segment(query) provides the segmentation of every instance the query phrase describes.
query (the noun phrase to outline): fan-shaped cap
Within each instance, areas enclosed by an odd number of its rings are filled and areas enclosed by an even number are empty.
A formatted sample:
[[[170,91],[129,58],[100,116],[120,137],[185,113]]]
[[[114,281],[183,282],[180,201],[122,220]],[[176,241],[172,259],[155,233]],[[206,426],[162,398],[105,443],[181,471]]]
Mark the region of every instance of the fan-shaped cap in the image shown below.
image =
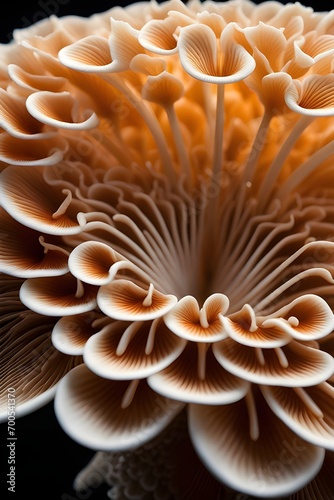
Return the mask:
[[[143,73],[147,75],[153,75],[155,76],[166,70],[167,64],[165,59],[156,57],[152,57],[146,54],[138,54],[131,59],[130,68],[131,70]]]
[[[85,72],[103,73],[124,71],[128,69],[132,58],[138,54],[144,52],[137,39],[138,35],[137,31],[131,27],[129,23],[119,20],[111,19],[111,33],[109,40],[104,37],[96,35],[90,35],[75,42],[61,49],[58,55],[60,61],[66,66],[70,68]]]
[[[18,85],[23,88],[35,91],[38,90],[47,90],[53,92],[62,91],[66,84],[66,80],[64,77],[60,77],[53,75],[43,75],[35,74],[31,73],[20,66],[16,64],[9,64],[7,70],[8,68],[8,74],[13,81]]]
[[[47,128],[30,114],[29,113],[26,107],[26,99],[11,94],[3,89],[0,88],[0,126],[12,136],[21,139],[30,140],[43,139],[47,139],[55,136],[57,132]]]
[[[137,447],[153,438],[163,430],[183,408],[184,404],[163,397],[153,392],[147,385],[145,381],[114,381],[98,377],[82,364],[64,377],[58,387],[55,399],[55,412],[60,424],[72,439],[91,449],[119,451]]]
[[[334,113],[334,74],[328,74],[326,75],[308,75],[300,83],[297,79],[289,86],[286,92],[285,99],[287,105],[292,111],[309,116],[332,116]]]
[[[160,104],[164,106],[169,106],[173,104],[182,97],[184,92],[184,88],[182,82],[178,78],[171,74],[166,71],[162,71],[159,75],[155,76],[151,76],[149,75],[145,84],[142,91],[142,95],[144,99]]]
[[[188,340],[200,342],[215,342],[226,337],[226,333],[222,324],[221,316],[225,314],[229,305],[229,300],[225,295],[218,293],[208,296],[201,309],[195,297],[189,295],[182,298],[178,303],[164,318],[166,325],[177,335]]]
[[[77,219],[77,213],[87,210],[87,205],[79,200],[73,200],[72,192],[68,189],[55,188],[55,186],[49,185],[45,182],[42,169],[23,169],[19,167],[9,167],[1,174],[0,191],[0,202],[6,209],[10,215],[20,223],[38,231],[56,235],[75,234],[79,233],[82,229]]]
[[[121,71],[129,69],[132,59],[137,55],[145,52],[138,40],[139,31],[133,28],[129,23],[111,18],[111,33],[109,41],[110,43],[110,48],[113,60],[117,65],[117,70]]]
[[[117,262],[126,262],[124,258],[109,246],[103,242],[89,241],[80,244],[71,252],[68,263],[70,271],[79,279],[88,283],[99,286],[109,283],[112,279],[114,275],[110,268]]]
[[[82,363],[82,358],[69,356],[57,351],[51,343],[50,334],[56,318],[47,318],[31,311],[27,311],[18,298],[16,290],[18,283],[17,278],[10,277],[6,278],[2,277],[2,285],[8,285],[8,291],[1,294],[0,305],[0,312],[2,320],[0,326],[0,347],[1,351],[0,366],[1,375],[0,380],[0,389],[2,394],[6,394],[6,398],[0,398],[0,422],[8,421],[8,396],[13,395],[16,417],[18,418],[34,412],[48,403],[54,398],[57,383],[69,370],[78,364]],[[14,388],[14,392],[8,390]]]
[[[314,294],[306,294],[295,299],[289,304],[274,313],[262,323],[263,327],[276,328],[281,329],[294,339],[302,341],[317,340],[327,335],[333,331],[334,327],[334,315],[331,309],[324,299]]]
[[[284,72],[278,72],[266,75],[262,78],[260,91],[261,99],[267,111],[275,113],[283,113],[288,111],[285,99],[286,92],[290,85],[291,85],[292,79],[290,75]]]
[[[178,20],[172,17],[168,17],[164,19],[150,19],[141,29],[138,36],[139,43],[147,50],[160,55],[170,55],[178,51],[177,42],[174,33],[179,24]]]
[[[68,273],[68,252],[56,244],[57,242],[56,238],[49,235],[44,237],[37,232],[19,223],[8,214],[0,207],[0,229],[2,236],[0,243],[0,272],[6,273],[25,278],[43,276],[56,276]]]
[[[26,105],[29,112],[34,118],[40,122],[53,127],[75,130],[87,130],[95,127],[99,124],[99,120],[97,116],[94,112],[87,110],[82,111],[78,109],[78,104],[69,92],[57,92],[42,91],[31,94],[26,101]]]
[[[146,289],[130,281],[123,279],[117,279],[108,284],[100,287],[97,298],[100,309],[108,316],[114,319],[129,321],[143,321],[150,320],[161,317],[169,311],[177,303],[177,298],[173,295],[165,295],[154,288],[152,283]]]
[[[300,489],[315,477],[322,465],[325,453],[323,449],[307,442],[300,438],[281,421],[274,414],[263,401],[256,399],[255,407],[245,399],[233,404],[221,406],[190,405],[189,412],[189,428],[191,438],[197,452],[204,463],[214,476],[227,485],[240,492],[258,497],[267,499],[288,495]],[[249,426],[254,424],[258,426],[259,433],[257,439],[252,439],[249,432]]]
[[[217,46],[217,39],[215,33],[209,26],[201,24],[195,24],[182,28],[178,40],[178,44],[180,61],[184,69],[192,76],[197,79],[211,83],[224,84],[236,82],[244,79],[255,69],[255,62],[253,58],[242,46],[237,44],[233,39],[233,33],[234,27],[232,24],[227,26],[221,34],[219,48]]]
[[[282,327],[266,325],[259,319],[257,319],[254,310],[246,303],[241,310],[228,317],[223,315],[221,319],[224,329],[231,338],[240,344],[256,348],[273,348],[282,346],[288,343],[291,339],[291,337]]]
[[[93,372],[102,377],[117,380],[143,379],[165,368],[178,358],[187,342],[171,333],[160,318],[159,318],[152,321],[136,322],[132,323],[117,321],[104,326],[101,331],[89,339],[84,349],[84,360],[86,364]]]
[[[66,354],[75,356],[82,355],[84,351],[84,347],[87,341],[91,336],[96,334],[102,328],[96,323],[97,313],[93,311],[88,311],[90,312],[80,314],[61,317],[57,322],[52,330],[51,339],[53,344],[57,350]]]
[[[44,315],[53,316],[57,316],[79,314],[93,310],[96,306],[96,288],[90,285],[83,285],[69,273],[60,277],[30,278],[23,283],[20,290],[20,299],[30,309]]]
[[[242,32],[246,38],[251,47],[261,53],[267,60],[272,71],[275,72],[280,71],[284,54],[287,44],[287,42],[283,28],[277,28],[261,21],[257,25],[244,28]]]
[[[298,435],[303,439],[320,447],[334,451],[334,420],[333,416],[334,404],[334,388],[330,384],[323,382],[322,384],[305,388],[268,387],[268,386],[260,388],[268,404],[274,413],[289,427]]]
[[[305,387],[320,383],[328,379],[332,374],[334,370],[334,361],[332,356],[315,348],[304,345],[296,341],[292,341],[288,344],[284,346],[272,349],[262,349],[259,351],[254,348],[242,345],[231,339],[225,339],[213,345],[213,350],[217,359],[226,370],[237,376],[258,384],[292,387]]]
[[[211,348],[206,344],[197,345],[193,342],[188,342],[186,347],[177,359],[164,369],[150,376],[148,380],[150,387],[160,394],[171,398],[190,403],[195,403],[213,405],[230,404],[244,397],[249,387],[249,382],[234,376],[221,367],[213,355]]]
[[[115,66],[115,64],[111,57],[108,39],[104,37],[95,35],[89,35],[61,49],[58,54],[58,57],[61,63],[68,67],[79,71],[90,72],[110,72]]]
[[[64,154],[68,149],[68,144],[66,140],[58,135],[56,136],[39,138],[34,140],[22,140],[22,138],[12,136],[5,134],[0,134],[0,160],[10,165],[29,166],[52,166],[62,161]]]

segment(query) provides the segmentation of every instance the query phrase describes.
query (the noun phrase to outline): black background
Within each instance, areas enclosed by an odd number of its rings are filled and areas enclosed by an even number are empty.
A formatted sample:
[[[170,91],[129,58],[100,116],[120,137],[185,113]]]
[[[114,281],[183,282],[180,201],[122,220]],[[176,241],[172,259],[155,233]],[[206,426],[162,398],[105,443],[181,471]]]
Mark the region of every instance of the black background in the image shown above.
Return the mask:
[[[52,402],[42,408],[33,414],[17,419],[16,424],[17,440],[16,445],[17,473],[15,494],[8,492],[5,477],[8,471],[6,443],[7,431],[6,423],[0,425],[1,436],[0,449],[3,453],[0,471],[1,475],[0,498],[5,499],[64,500],[85,500],[106,499],[107,487],[103,486],[97,489],[92,489],[84,494],[76,494],[72,488],[73,479],[94,455],[94,451],[81,446],[74,442],[63,432],[55,418]],[[98,12],[102,12],[110,8],[114,5],[124,5],[130,2],[120,0],[115,3],[104,0],[92,0],[84,4],[83,0],[38,0],[23,4],[14,2],[2,4],[2,11],[0,19],[0,43],[4,44],[10,41],[13,29],[18,29],[26,27],[52,14],[59,16],[72,15],[88,16]],[[312,6],[316,11],[329,10],[322,3],[314,2],[300,2],[305,5]]]

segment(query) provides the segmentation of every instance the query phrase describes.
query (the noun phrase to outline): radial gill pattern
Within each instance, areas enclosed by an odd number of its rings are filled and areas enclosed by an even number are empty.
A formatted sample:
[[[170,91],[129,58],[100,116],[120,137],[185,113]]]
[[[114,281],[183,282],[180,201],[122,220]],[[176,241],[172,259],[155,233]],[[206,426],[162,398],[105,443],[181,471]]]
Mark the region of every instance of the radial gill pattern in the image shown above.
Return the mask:
[[[0,184],[1,390],[15,386],[20,415],[35,410],[55,396],[55,410],[61,426],[76,441],[100,452],[135,457],[154,442],[160,451],[165,428],[187,415],[185,428],[193,447],[195,469],[206,468],[205,480],[198,479],[198,491],[210,484],[215,492],[227,488],[266,499],[284,495],[292,499],[327,500],[333,478],[334,424],[334,73],[334,12],[317,13],[299,3],[264,2],[257,5],[248,0],[210,1],[151,1],[114,8],[87,18],[53,16],[29,28],[15,31],[13,42],[1,46],[0,133]],[[133,498],[116,473],[114,480],[114,498]],[[143,481],[137,499],[154,490]],[[182,475],[182,462],[172,470],[176,484]]]

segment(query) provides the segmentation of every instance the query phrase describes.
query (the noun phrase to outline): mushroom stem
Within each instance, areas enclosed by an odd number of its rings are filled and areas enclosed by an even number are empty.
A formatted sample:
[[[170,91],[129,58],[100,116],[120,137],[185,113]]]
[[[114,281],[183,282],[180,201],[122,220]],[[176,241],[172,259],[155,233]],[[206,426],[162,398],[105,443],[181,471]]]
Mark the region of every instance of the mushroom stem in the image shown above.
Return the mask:
[[[123,355],[131,341],[137,333],[143,324],[143,322],[137,321],[132,323],[124,330],[124,331],[123,335],[122,335],[117,347],[116,351],[116,355],[119,356]]]
[[[46,242],[44,236],[41,235],[39,238],[39,242],[44,249],[44,254],[46,254],[50,251],[55,251],[60,252],[66,255],[67,256],[69,256],[69,251],[57,245],[56,245]]]
[[[313,400],[305,390],[305,389],[298,387],[294,387],[293,390],[302,401],[309,410],[318,418],[322,418],[324,417],[323,413],[319,407]]]
[[[197,371],[198,377],[201,381],[205,379],[206,369],[206,357],[208,349],[210,344],[204,343],[199,343],[197,344],[198,350],[198,360]]]
[[[259,202],[257,209],[260,214],[262,212],[272,192],[272,188],[273,188],[286,159],[294,145],[303,132],[313,121],[315,117],[307,116],[302,116],[297,122],[289,133],[286,139],[269,168],[266,174],[259,190],[258,197]]]
[[[128,408],[133,400],[136,391],[139,384],[140,380],[132,380],[129,385],[124,394],[121,403],[121,408],[124,409]]]
[[[78,278],[77,280],[77,287],[75,295],[75,298],[79,298],[83,297],[84,293],[84,287],[82,283]]]
[[[151,282],[146,296],[142,303],[144,307],[150,307],[152,304],[153,298],[154,286]]]
[[[243,185],[245,186],[252,182],[254,174],[255,169],[259,158],[265,144],[269,128],[269,125],[273,116],[272,113],[267,110],[265,110],[259,127],[244,169],[243,181]]]
[[[134,107],[144,120],[152,135],[159,151],[161,160],[167,176],[172,184],[175,185],[176,181],[175,172],[172,167],[173,163],[167,143],[158,120],[150,108],[147,107],[141,96],[137,96],[133,90],[127,85],[124,82],[121,78],[115,75],[107,74],[109,75],[102,75],[103,78],[121,92],[131,105]]]
[[[254,441],[256,441],[259,437],[259,426],[258,417],[256,409],[256,406],[253,394],[251,388],[246,395],[245,398],[246,403],[249,417],[249,426],[250,438]]]
[[[53,213],[52,216],[53,219],[56,219],[60,217],[65,214],[72,201],[72,192],[68,189],[63,189],[62,192],[66,196],[64,200],[59,207],[56,212]]]
[[[330,157],[334,154],[334,140],[332,140],[323,147],[315,152],[310,158],[301,165],[290,175],[288,179],[281,187],[277,194],[278,198],[283,200],[299,185],[304,181],[306,177],[310,176],[319,165]]]
[[[288,360],[283,350],[279,347],[275,347],[274,350],[277,356],[278,360],[280,364],[283,368],[288,368],[289,364]]]
[[[205,308],[201,308],[199,312],[199,317],[200,323],[202,328],[206,328],[205,329],[209,327],[209,323],[207,317],[206,310]]]
[[[215,124],[214,147],[213,154],[213,163],[211,183],[215,185],[219,183],[222,170],[223,150],[223,144],[224,122],[224,91],[225,87],[224,84],[218,84],[217,87],[216,117]]]
[[[265,364],[265,360],[262,348],[256,347],[254,349],[257,360],[261,366],[264,366]]]
[[[175,108],[173,104],[172,104],[165,107],[165,109],[171,128],[173,135],[174,140],[178,155],[181,168],[181,172],[185,175],[185,185],[190,186],[191,184],[192,176],[190,164],[188,155],[186,151],[184,142],[183,140],[179,122],[176,115]]]
[[[156,318],[152,323],[150,327],[149,331],[145,348],[145,352],[146,356],[151,354],[153,350],[156,333],[159,325],[161,324],[162,320],[161,318]]]

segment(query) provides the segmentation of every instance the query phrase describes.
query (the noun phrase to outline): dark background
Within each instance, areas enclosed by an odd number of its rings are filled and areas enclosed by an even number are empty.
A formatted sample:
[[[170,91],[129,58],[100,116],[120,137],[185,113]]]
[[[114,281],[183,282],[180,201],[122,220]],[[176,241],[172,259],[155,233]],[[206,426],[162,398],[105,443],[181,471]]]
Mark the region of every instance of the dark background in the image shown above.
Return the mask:
[[[16,500],[26,499],[43,500],[85,500],[106,499],[107,487],[103,486],[80,495],[75,493],[72,488],[73,479],[89,461],[93,456],[95,452],[75,443],[63,432],[55,418],[52,402],[33,414],[16,420],[17,441],[16,445],[17,473],[15,494],[8,492],[5,475],[8,471],[7,456],[5,444],[7,435],[6,423],[0,425],[1,436],[0,451],[4,451],[0,468],[1,476],[0,496],[2,499],[12,498]],[[4,44],[10,41],[13,29],[24,28],[52,14],[59,16],[72,15],[88,16],[98,12],[102,12],[110,8],[114,5],[124,5],[131,2],[120,0],[115,3],[104,0],[93,0],[86,3],[82,0],[36,0],[23,4],[15,2],[7,2],[2,4],[2,11],[0,19],[0,43]],[[312,6],[316,11],[329,10],[320,2],[300,1],[305,5]]]

